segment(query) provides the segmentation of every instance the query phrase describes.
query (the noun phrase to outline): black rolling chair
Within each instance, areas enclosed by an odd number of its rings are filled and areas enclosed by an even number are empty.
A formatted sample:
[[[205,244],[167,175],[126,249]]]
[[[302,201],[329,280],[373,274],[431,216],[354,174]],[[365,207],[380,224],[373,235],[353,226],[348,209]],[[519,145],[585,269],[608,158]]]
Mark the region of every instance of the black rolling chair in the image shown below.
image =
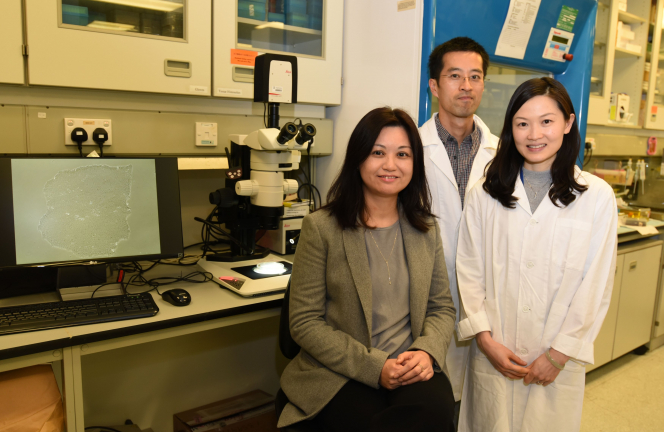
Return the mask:
[[[285,357],[292,360],[300,351],[300,347],[293,339],[290,332],[289,321],[289,303],[290,279],[289,279],[282,305],[279,326],[279,344],[280,350]],[[304,421],[280,430],[284,432],[317,432],[318,430],[312,422]],[[288,402],[288,398],[280,387],[275,398],[275,406],[277,417],[278,418]]]

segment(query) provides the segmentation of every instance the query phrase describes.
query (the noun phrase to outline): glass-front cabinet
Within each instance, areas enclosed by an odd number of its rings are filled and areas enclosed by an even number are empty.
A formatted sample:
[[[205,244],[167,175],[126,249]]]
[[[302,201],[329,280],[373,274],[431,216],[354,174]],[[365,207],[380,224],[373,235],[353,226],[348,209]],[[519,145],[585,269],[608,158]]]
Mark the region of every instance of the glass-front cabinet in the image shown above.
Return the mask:
[[[651,41],[644,70],[643,81],[643,86],[647,93],[643,102],[640,116],[645,128],[650,129],[664,129],[664,80],[662,70],[664,67],[664,43],[663,39],[664,19],[664,1],[658,1],[656,9],[654,6],[651,16],[650,29],[651,27]]]
[[[31,85],[41,85],[211,96],[212,0],[25,0],[27,28],[27,41],[29,48],[29,81]]]
[[[596,29],[594,45],[593,60],[590,95],[597,97],[603,97],[605,93],[606,78],[609,37],[609,30],[611,22],[611,9],[609,4],[600,1],[598,4],[596,22]]]
[[[23,41],[22,13],[21,8],[21,0],[0,0],[0,60],[0,83],[24,84],[24,73],[22,49]]]
[[[158,36],[180,39],[184,39],[185,31],[185,0],[61,0],[60,6],[59,21],[60,26],[102,32],[141,36]]]
[[[237,0],[237,47],[241,49],[256,50],[263,52],[279,52],[319,58],[323,57],[323,22],[324,0]]]
[[[214,96],[243,99],[253,99],[253,69],[255,56],[262,53],[274,53],[298,56],[298,102],[331,105],[339,105],[341,92],[341,62],[343,15],[343,0],[214,0]]]

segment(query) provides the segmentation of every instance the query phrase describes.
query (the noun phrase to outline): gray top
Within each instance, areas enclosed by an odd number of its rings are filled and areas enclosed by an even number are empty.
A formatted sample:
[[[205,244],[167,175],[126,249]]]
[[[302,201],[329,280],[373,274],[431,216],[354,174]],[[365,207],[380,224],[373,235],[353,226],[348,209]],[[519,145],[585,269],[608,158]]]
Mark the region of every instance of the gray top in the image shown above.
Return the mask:
[[[532,213],[534,213],[541,202],[547,196],[552,183],[552,180],[550,171],[545,171],[541,172],[528,170],[523,167],[523,172],[524,186]]]
[[[372,328],[371,335],[372,347],[388,353],[390,358],[395,358],[410,347],[413,342],[411,331],[410,312],[410,298],[409,275],[400,223],[398,221],[390,227],[380,228],[365,231],[365,240],[371,276],[372,288]]]

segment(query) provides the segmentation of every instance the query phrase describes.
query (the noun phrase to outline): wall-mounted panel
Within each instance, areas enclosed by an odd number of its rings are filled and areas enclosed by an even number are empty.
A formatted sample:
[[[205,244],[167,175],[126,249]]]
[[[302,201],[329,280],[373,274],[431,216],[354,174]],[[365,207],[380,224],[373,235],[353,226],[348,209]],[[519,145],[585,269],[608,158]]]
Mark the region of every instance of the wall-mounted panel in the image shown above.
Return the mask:
[[[64,118],[111,119],[113,127],[113,144],[104,148],[104,155],[210,155],[225,156],[224,147],[231,147],[227,137],[231,134],[246,134],[263,127],[263,118],[259,116],[173,113],[120,110],[111,110],[30,106],[26,108],[29,136],[29,152],[33,154],[66,154],[74,156],[78,154],[77,146],[64,146]],[[327,119],[301,118],[304,123],[311,122],[317,129],[312,155],[330,154],[332,146],[332,121]],[[218,147],[195,147],[195,122],[216,122],[218,126]],[[84,145],[84,154],[96,149],[95,145]],[[281,125],[294,118],[281,117]]]
[[[25,110],[23,106],[3,105],[0,108],[0,154],[23,154],[27,153],[26,140]]]
[[[24,84],[24,70],[22,50],[23,38],[21,0],[4,0],[0,2],[0,57],[1,61],[0,72],[0,83]]]
[[[70,0],[57,0],[46,2],[39,0],[26,0],[27,30],[29,50],[29,84],[37,85],[72,87],[209,96],[211,92],[211,0],[203,0],[172,2],[145,2],[152,7],[157,4],[180,4],[179,11],[161,12],[157,10],[146,11],[136,7],[123,6],[120,2],[78,2],[81,6],[72,5]],[[170,15],[180,17],[169,25]],[[151,27],[145,27],[149,17]],[[108,9],[99,9],[101,3]]]

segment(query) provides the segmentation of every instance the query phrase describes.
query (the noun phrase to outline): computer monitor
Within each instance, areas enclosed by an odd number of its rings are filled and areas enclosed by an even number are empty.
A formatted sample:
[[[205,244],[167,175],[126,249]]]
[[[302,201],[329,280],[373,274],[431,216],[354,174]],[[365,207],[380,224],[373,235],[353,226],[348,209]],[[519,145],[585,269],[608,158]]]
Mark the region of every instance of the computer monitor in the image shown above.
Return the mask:
[[[182,257],[183,251],[180,201],[177,162],[177,158],[0,158],[0,267],[56,265],[96,262],[124,262]]]

